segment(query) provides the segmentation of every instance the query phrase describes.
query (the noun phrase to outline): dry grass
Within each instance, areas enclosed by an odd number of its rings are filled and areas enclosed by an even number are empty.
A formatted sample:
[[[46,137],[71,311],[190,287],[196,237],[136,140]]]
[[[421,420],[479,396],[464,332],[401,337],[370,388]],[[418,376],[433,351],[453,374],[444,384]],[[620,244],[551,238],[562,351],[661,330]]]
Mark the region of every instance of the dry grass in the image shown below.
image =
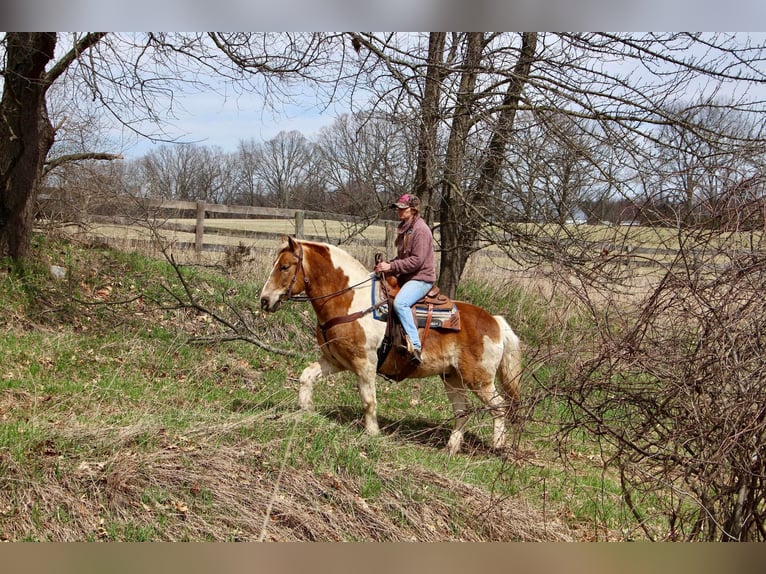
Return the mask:
[[[432,444],[385,438],[371,444],[352,419],[347,425],[327,418],[306,422],[294,412],[294,395],[283,385],[295,385],[296,373],[279,356],[245,360],[250,352],[227,354],[223,347],[188,347],[183,336],[207,325],[198,315],[151,306],[148,299],[132,300],[134,284],[140,290],[164,280],[152,266],[136,275],[109,252],[56,244],[42,257],[53,262],[66,250],[73,283],[57,283],[42,275],[36,292],[45,299],[45,315],[25,315],[22,303],[2,302],[14,319],[0,322],[0,335],[16,346],[4,355],[18,362],[0,372],[0,432],[6,433],[0,451],[0,540],[86,541],[197,540],[348,541],[567,541],[579,537],[553,509],[540,509],[537,500],[461,479],[461,473],[486,465],[514,464],[484,450],[466,453],[457,466],[465,471],[447,471],[452,462]],[[261,280],[271,261],[270,255],[252,251],[236,269],[225,269],[228,276]],[[364,473],[372,472],[375,492],[366,491],[367,475],[321,452],[337,448],[358,460]],[[98,289],[106,283],[115,286],[109,297],[132,301],[109,311]],[[74,287],[87,306],[72,306],[67,290]],[[145,334],[158,327],[166,332],[164,339],[153,339]],[[380,449],[374,460],[364,459],[364,448]],[[201,278],[195,285],[205,294],[211,286]],[[140,385],[140,395],[129,399],[130,385]],[[274,369],[285,369],[285,375],[269,379]],[[295,331],[290,331],[290,345],[296,347]],[[291,429],[301,428],[292,441]],[[22,342],[29,333],[32,344]]]
[[[58,452],[52,442],[39,445],[42,474],[32,479],[23,468],[11,468],[4,479],[18,482],[13,488],[0,490],[0,534],[4,540],[39,540],[68,541],[125,539],[143,531],[147,537],[171,541],[192,540],[243,541],[339,541],[356,540],[379,541],[568,541],[574,537],[558,519],[547,517],[517,498],[498,499],[484,490],[419,467],[402,468],[382,461],[375,468],[382,481],[392,486],[372,501],[360,496],[358,481],[343,475],[292,467],[277,484],[277,473],[266,453],[280,444],[220,443],[217,438],[262,422],[262,413],[217,425],[190,429],[181,441],[171,439],[160,425],[136,425],[130,428],[76,427],[62,430],[81,445],[110,455],[95,460],[74,458]],[[417,502],[395,487],[404,472],[411,479],[445,494]],[[159,447],[149,452],[134,448],[132,438],[149,434],[159,437]]]

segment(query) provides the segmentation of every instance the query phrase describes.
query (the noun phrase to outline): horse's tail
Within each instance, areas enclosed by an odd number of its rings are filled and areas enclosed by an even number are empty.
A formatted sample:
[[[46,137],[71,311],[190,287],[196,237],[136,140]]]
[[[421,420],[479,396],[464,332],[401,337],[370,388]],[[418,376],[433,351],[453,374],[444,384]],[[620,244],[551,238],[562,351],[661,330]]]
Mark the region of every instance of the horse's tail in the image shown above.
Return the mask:
[[[507,403],[507,418],[516,420],[518,407],[520,406],[521,390],[522,359],[521,344],[520,340],[504,318],[498,315],[494,317],[500,326],[503,349],[503,354],[497,372],[497,377],[500,384],[500,390]]]

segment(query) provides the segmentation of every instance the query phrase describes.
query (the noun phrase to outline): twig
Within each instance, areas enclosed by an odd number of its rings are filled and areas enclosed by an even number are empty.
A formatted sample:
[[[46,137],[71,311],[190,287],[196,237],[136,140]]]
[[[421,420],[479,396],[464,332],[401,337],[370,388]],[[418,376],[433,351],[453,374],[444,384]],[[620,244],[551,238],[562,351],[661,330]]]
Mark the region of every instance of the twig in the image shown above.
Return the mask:
[[[285,452],[281,463],[280,468],[274,488],[266,510],[259,538],[259,542],[263,542],[265,537],[274,503],[276,499],[284,472],[296,429],[298,420],[299,419],[295,418],[292,425]]]

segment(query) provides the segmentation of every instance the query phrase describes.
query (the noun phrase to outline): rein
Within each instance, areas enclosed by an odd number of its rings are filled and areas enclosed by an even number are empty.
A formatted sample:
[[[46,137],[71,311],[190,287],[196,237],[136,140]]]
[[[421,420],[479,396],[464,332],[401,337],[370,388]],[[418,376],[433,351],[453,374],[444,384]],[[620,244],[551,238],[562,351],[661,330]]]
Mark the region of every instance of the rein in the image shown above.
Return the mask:
[[[371,280],[373,278],[369,277],[355,284],[329,294],[313,297],[309,297],[306,295],[296,295],[288,297],[289,300],[303,302],[310,302],[335,297],[355,288]],[[308,287],[309,281],[304,277],[305,287]],[[297,270],[296,272],[296,278],[297,276]]]

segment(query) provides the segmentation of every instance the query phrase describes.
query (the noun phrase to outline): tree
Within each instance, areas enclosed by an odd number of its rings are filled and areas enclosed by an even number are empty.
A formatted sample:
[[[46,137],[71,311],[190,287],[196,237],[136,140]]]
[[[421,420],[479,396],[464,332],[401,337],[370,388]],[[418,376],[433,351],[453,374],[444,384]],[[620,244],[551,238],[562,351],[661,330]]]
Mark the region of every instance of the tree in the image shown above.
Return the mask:
[[[272,201],[275,206],[283,208],[290,207],[292,191],[303,183],[307,176],[308,164],[310,155],[308,142],[300,132],[295,130],[288,132],[280,132],[273,138],[267,141],[259,148],[255,165],[255,170],[267,193],[272,197]]]
[[[442,289],[454,297],[468,258],[477,248],[482,229],[480,222],[492,209],[486,202],[501,179],[508,139],[514,124],[516,112],[535,57],[537,33],[521,34],[520,45],[511,46],[507,35],[476,32],[452,35],[450,46],[444,33],[433,33],[428,36],[428,50],[411,47],[408,52],[415,55],[414,61],[390,57],[390,53],[401,54],[402,49],[388,36],[357,35],[358,42],[378,56],[394,82],[401,82],[403,92],[411,97],[420,113],[419,142],[415,187],[431,204],[436,186],[435,165],[441,165],[438,212],[441,246],[439,282]],[[447,125],[446,149],[436,150],[437,125]],[[428,218],[433,207],[426,204],[425,211]],[[416,58],[424,53],[425,65]],[[373,65],[367,74],[378,74]],[[382,84],[383,89],[388,89],[390,81]],[[443,154],[442,163],[435,159]],[[425,78],[419,70],[425,68]]]
[[[104,36],[100,33],[88,34],[78,40],[70,51],[60,58],[50,70],[45,68],[55,56],[56,33],[7,33],[2,41],[5,52],[5,64],[3,70],[3,94],[0,103],[0,161],[0,253],[5,251],[16,260],[24,259],[29,249],[33,214],[32,209],[34,196],[42,176],[44,163],[54,142],[56,129],[52,124],[47,112],[46,95],[50,87],[79,55],[88,50]]]
[[[420,134],[417,186],[428,197],[430,182],[439,182],[438,212],[434,218],[441,231],[442,253],[439,282],[446,291],[454,294],[467,257],[483,244],[476,239],[496,241],[506,252],[549,257],[553,252],[560,261],[582,262],[583,242],[566,232],[566,243],[556,247],[519,227],[514,218],[499,228],[492,198],[501,195],[502,176],[511,155],[511,135],[519,142],[518,110],[528,110],[540,116],[567,118],[583,138],[571,133],[569,139],[597,143],[600,153],[580,154],[579,167],[599,174],[599,191],[620,198],[635,196],[635,182],[655,152],[654,145],[677,150],[677,143],[662,141],[660,130],[665,126],[680,126],[717,145],[719,154],[733,142],[718,139],[718,128],[705,122],[701,115],[678,114],[668,103],[692,99],[695,93],[716,93],[737,85],[736,96],[726,107],[738,111],[754,122],[763,109],[762,99],[747,97],[748,88],[766,83],[763,73],[747,63],[762,59],[764,48],[737,36],[718,34],[494,34],[468,33],[447,35],[436,33],[428,35],[354,34],[362,49],[356,86],[368,85],[374,107],[417,110],[410,115],[421,119],[413,129]],[[604,150],[611,147],[623,162],[621,170],[604,160]],[[542,204],[547,198],[537,196],[533,201]],[[762,135],[747,139],[755,144]]]
[[[437,140],[440,117],[440,100],[442,96],[442,84],[446,72],[445,65],[445,49],[447,33],[443,32],[431,32],[429,36],[426,75],[423,86],[421,119],[418,131],[418,142],[417,169],[413,186],[415,194],[419,196],[424,206],[423,216],[429,224],[433,224],[434,216],[432,205],[437,189]],[[448,56],[446,60],[451,60],[453,56]]]
[[[4,72],[4,88],[0,108],[0,141],[5,144],[0,146],[0,242],[0,248],[5,247],[13,258],[26,255],[29,245],[31,195],[41,176],[42,163],[53,142],[53,128],[45,112],[45,67],[53,57],[56,41],[55,33],[19,33],[6,35],[7,61]]]
[[[747,117],[727,102],[708,99],[683,106],[676,106],[674,114],[685,119],[683,123],[661,126],[658,148],[652,162],[654,168],[651,176],[653,196],[667,206],[674,206],[671,225],[678,223],[684,226],[703,224],[713,224],[711,217],[717,210],[719,201],[727,201],[726,193],[741,182],[760,175],[764,169],[764,151],[757,143],[762,126],[750,126]],[[715,135],[700,133],[694,126],[702,124],[715,131]]]
[[[493,200],[509,218],[523,217],[525,221],[545,221],[563,225],[590,200],[603,196],[610,183],[604,180],[600,171],[608,169],[611,149],[605,150],[603,146],[577,124],[588,120],[580,120],[554,112],[543,111],[536,113],[524,113],[525,118],[519,124],[509,143],[509,161],[505,170],[508,178],[502,182],[509,190],[505,199]]]
[[[191,144],[181,144],[179,145],[165,145],[148,153],[139,163],[143,173],[144,183],[149,195],[154,197],[192,201],[203,200],[219,204],[224,198],[227,189],[231,187],[231,177],[228,168],[228,160],[222,150]]]
[[[261,153],[259,143],[251,138],[239,142],[233,167],[233,189],[234,202],[251,206],[263,205],[263,187],[257,176],[257,167]]]
[[[339,41],[334,34],[166,33],[124,34],[91,33],[70,35],[72,48],[55,60],[58,35],[54,33],[6,33],[0,45],[4,53],[0,132],[0,249],[19,261],[28,254],[32,222],[32,201],[37,191],[46,160],[58,162],[92,159],[117,159],[119,155],[88,150],[70,157],[48,158],[59,126],[53,126],[48,115],[46,96],[54,82],[65,82],[72,91],[71,104],[75,106],[83,95],[98,103],[105,115],[109,115],[128,132],[157,141],[169,141],[163,127],[175,117],[174,98],[176,91],[196,89],[210,91],[244,91],[261,94],[267,102],[283,101],[291,97],[291,81],[298,78],[321,91],[325,85],[333,86],[337,80],[330,48]]]
[[[398,119],[361,113],[343,114],[331,126],[322,129],[316,143],[317,158],[325,180],[333,193],[333,204],[339,212],[353,214],[373,221],[382,214],[390,214],[389,208],[391,196],[398,196],[411,189],[413,178],[412,170],[414,162],[413,143],[405,126]]]

